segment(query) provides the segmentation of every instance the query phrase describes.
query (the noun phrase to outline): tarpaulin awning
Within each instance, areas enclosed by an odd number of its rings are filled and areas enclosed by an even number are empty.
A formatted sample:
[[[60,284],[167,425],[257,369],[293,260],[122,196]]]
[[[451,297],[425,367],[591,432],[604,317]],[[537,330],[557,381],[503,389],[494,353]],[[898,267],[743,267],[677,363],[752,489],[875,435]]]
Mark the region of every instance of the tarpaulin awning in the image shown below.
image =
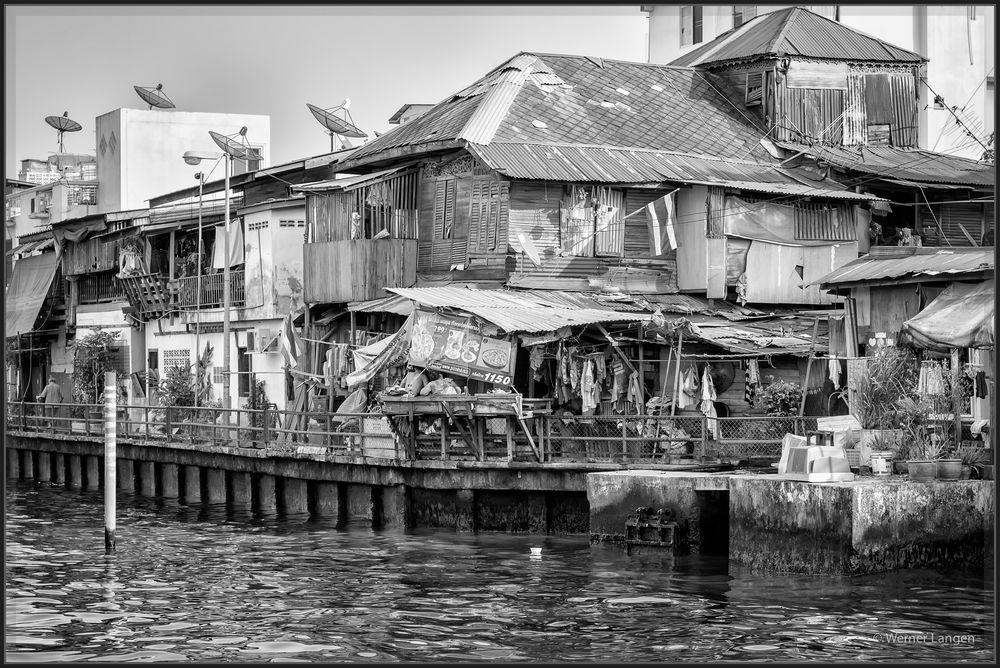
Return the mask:
[[[951,283],[926,307],[916,315],[903,323],[902,329],[917,347],[945,352],[952,348],[994,348],[995,335],[994,320],[995,279],[976,283]]]
[[[388,366],[401,363],[406,357],[409,350],[410,338],[410,332],[414,318],[411,314],[400,329],[393,335],[353,351],[356,370],[345,377],[348,389],[369,381],[380,371]]]
[[[5,336],[9,337],[32,331],[40,309],[48,293],[58,265],[58,260],[55,253],[44,254],[25,257],[14,263],[11,278],[5,294]]]
[[[105,231],[107,227],[105,217],[101,214],[52,227],[52,233],[55,243],[57,255],[61,255],[63,247],[67,241],[76,243],[82,240],[92,233]]]

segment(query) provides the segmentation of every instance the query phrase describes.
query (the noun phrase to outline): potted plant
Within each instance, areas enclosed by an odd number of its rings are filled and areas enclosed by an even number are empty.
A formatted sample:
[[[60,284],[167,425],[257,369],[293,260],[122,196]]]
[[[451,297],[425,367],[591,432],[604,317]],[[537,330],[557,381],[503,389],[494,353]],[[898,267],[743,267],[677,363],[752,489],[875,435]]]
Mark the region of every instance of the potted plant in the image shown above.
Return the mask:
[[[919,443],[911,446],[910,458],[907,462],[908,475],[910,480],[920,482],[928,482],[937,479],[938,471],[938,460],[944,455],[944,449],[940,442],[932,439],[928,433],[926,439]]]
[[[961,456],[957,452],[951,455],[945,451],[937,461],[937,478],[941,480],[958,480],[961,476],[963,463]]]
[[[912,390],[916,385],[918,370],[916,359],[911,351],[898,348],[880,348],[875,354],[866,359],[866,365],[853,383],[853,398],[849,402],[851,412],[859,421],[861,428],[857,447],[861,452],[862,464],[869,463],[873,440],[877,438],[884,444],[899,443],[905,432],[905,427],[899,421],[897,402],[902,398],[912,397]]]
[[[965,480],[970,479],[973,470],[975,467],[981,476],[981,472],[977,469],[987,462],[986,452],[984,449],[970,446],[962,446],[956,454],[959,456],[961,463],[961,471],[959,479]]]

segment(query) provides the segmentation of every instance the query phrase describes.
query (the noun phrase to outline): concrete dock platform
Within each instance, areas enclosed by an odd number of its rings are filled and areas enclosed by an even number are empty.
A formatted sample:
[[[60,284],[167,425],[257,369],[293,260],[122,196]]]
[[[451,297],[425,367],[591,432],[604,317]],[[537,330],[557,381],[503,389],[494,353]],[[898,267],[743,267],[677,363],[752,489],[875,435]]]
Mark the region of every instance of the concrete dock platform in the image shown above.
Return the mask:
[[[773,474],[634,471],[589,473],[587,482],[592,541],[624,542],[626,518],[639,507],[668,508],[678,520],[677,553],[719,552],[721,539],[725,535],[729,560],[757,571],[853,575],[882,572],[901,568],[980,565],[992,554],[994,527],[994,480],[913,482],[903,477],[862,477],[850,482],[808,483]]]

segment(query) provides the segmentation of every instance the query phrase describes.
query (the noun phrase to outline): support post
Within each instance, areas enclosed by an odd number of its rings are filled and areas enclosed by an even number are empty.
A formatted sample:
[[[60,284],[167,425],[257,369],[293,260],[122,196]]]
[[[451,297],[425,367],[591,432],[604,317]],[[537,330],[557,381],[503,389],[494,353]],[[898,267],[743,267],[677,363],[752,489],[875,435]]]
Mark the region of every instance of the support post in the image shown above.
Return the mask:
[[[958,348],[953,348],[951,351],[951,390],[952,406],[955,434],[955,449],[961,448],[961,434],[962,424],[961,420],[962,398],[961,387],[960,352]]]
[[[105,372],[104,405],[105,430],[104,473],[105,482],[104,489],[105,553],[116,551],[116,484],[117,442],[116,444],[117,421],[117,392],[116,371]]]
[[[798,414],[800,418],[804,415],[804,409],[807,395],[809,380],[813,358],[815,354],[816,342],[818,334],[819,319],[817,316],[814,320],[814,324],[811,341],[809,355],[807,362],[805,377],[802,383],[802,395]]]

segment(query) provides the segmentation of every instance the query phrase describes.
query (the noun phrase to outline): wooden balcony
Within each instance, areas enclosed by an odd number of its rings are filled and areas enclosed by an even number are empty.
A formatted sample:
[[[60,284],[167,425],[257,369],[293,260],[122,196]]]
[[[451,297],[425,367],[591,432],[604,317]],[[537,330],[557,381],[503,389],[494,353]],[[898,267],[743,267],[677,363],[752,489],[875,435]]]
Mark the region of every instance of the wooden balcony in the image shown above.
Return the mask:
[[[410,287],[416,282],[417,252],[417,239],[360,239],[304,244],[304,300],[308,303],[340,303],[376,299],[386,296],[385,287]]]
[[[223,303],[224,274],[220,272],[215,274],[202,275],[200,285],[201,295],[199,301],[198,292],[198,277],[188,277],[176,279],[174,283],[176,287],[176,304],[182,308],[210,308],[221,307]],[[243,306],[245,302],[245,283],[243,270],[230,271],[230,294],[232,306]]]

